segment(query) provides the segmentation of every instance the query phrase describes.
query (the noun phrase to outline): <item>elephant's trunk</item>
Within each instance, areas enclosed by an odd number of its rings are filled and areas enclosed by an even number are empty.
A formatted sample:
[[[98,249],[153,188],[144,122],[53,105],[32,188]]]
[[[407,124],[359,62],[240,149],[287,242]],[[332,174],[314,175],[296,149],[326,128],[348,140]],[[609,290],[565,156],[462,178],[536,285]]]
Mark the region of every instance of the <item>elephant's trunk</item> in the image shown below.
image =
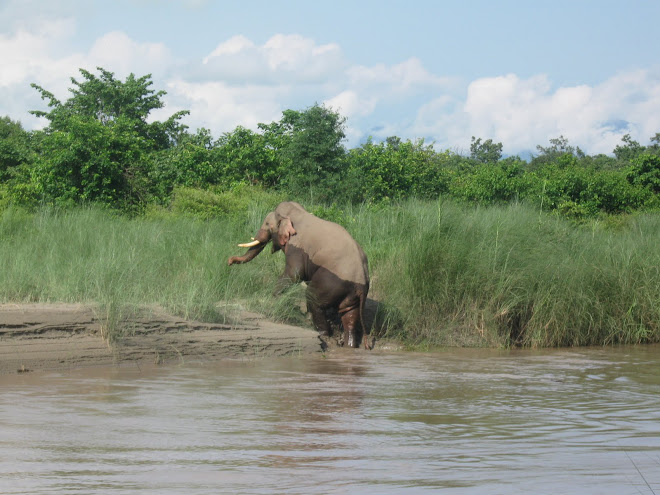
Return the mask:
[[[249,247],[248,251],[242,256],[233,256],[228,259],[228,265],[247,263],[256,257],[264,248],[270,240],[270,236],[267,230],[261,229],[257,234],[256,238],[252,242],[244,244],[239,244],[240,247]]]

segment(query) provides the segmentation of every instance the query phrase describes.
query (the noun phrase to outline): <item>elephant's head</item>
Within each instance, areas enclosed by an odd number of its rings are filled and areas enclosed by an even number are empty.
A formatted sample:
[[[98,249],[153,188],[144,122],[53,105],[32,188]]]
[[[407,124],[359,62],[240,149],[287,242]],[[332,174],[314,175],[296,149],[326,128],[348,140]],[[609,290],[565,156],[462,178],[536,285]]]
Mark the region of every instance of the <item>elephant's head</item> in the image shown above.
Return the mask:
[[[249,262],[261,252],[270,240],[273,244],[272,253],[285,248],[291,236],[296,234],[291,218],[282,212],[280,206],[277,209],[269,213],[265,218],[256,236],[251,242],[237,245],[240,247],[250,248],[244,256],[233,256],[229,258],[228,263],[229,265]]]

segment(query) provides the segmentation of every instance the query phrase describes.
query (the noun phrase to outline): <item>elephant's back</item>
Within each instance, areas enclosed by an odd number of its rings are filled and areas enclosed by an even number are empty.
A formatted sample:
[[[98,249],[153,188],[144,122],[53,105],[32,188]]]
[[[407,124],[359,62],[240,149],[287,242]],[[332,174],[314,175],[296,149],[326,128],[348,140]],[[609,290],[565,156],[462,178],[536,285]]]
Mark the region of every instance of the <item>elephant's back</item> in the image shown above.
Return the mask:
[[[307,253],[312,263],[327,269],[342,279],[361,284],[369,284],[367,259],[366,255],[360,246],[345,228],[338,224],[321,219],[313,216],[307,228],[312,235],[307,237],[310,241],[307,246],[301,246]]]

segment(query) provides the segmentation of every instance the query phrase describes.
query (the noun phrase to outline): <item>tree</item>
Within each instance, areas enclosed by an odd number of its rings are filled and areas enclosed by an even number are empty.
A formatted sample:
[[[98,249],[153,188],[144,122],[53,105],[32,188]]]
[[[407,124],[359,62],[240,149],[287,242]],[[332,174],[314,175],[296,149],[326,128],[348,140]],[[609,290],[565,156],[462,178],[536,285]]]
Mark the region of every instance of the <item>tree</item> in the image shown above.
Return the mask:
[[[584,154],[579,147],[574,147],[568,144],[568,140],[562,134],[557,138],[550,139],[551,146],[547,147],[543,147],[537,144],[537,150],[539,150],[542,155],[553,156],[568,154],[576,156],[580,158],[584,157]]]
[[[185,134],[186,127],[179,122],[188,111],[177,112],[165,121],[147,122],[151,110],[162,108],[164,91],[156,92],[150,88],[152,84],[150,75],[137,78],[131,73],[124,82],[117,80],[111,72],[98,67],[99,77],[81,68],[82,82],[72,78],[71,98],[62,103],[53,94],[36,84],[31,84],[49,104],[50,111],[31,111],[35,115],[46,118],[50,123],[44,131],[43,148],[36,167],[36,176],[46,201],[66,203],[98,202],[130,209],[146,202],[150,194],[149,172],[152,164],[151,154],[171,147]]]
[[[563,166],[569,164],[576,164],[578,160],[584,159],[586,155],[579,147],[575,147],[569,144],[568,140],[562,134],[557,138],[549,139],[551,146],[545,147],[538,145],[536,147],[540,154],[532,159],[530,169],[536,169],[546,164],[553,163],[559,163]]]
[[[621,161],[630,162],[632,161],[644,151],[644,147],[639,143],[631,138],[630,134],[625,134],[622,138],[622,145],[617,145],[613,151],[617,159]]]
[[[63,104],[51,93],[34,83],[30,85],[37,90],[52,109],[50,112],[38,111],[30,111],[34,115],[43,117],[50,121],[49,131],[67,131],[72,115],[85,120],[95,120],[105,126],[111,126],[120,120],[128,121],[133,125],[135,133],[155,149],[164,149],[172,145],[187,128],[179,122],[182,117],[189,114],[189,111],[178,111],[164,122],[156,121],[148,124],[147,119],[151,111],[165,107],[161,98],[166,94],[165,90],[156,92],[150,88],[152,83],[150,74],[137,78],[131,72],[124,82],[115,79],[114,74],[98,66],[100,78],[86,70],[79,69],[85,80],[81,82],[72,77],[71,81],[74,86],[68,90],[74,95]]]
[[[655,155],[644,153],[635,158],[627,174],[628,181],[632,184],[641,186],[649,190],[657,196],[660,195],[660,155]]]
[[[25,131],[20,123],[12,120],[7,116],[0,118],[0,181],[4,180],[8,178],[12,170],[29,160],[30,152],[30,137],[29,133]]]
[[[257,184],[270,187],[278,185],[281,173],[278,155],[274,147],[270,145],[264,135],[239,126],[232,132],[223,134],[215,143],[214,154],[222,167],[224,179],[232,183],[244,183]]]
[[[285,110],[281,122],[262,127],[268,142],[279,148],[282,156],[282,180],[286,188],[294,194],[310,194],[318,199],[331,199],[341,177],[342,170],[341,166],[345,151],[342,142],[345,137],[344,126],[345,118],[325,106],[317,104],[303,111]]]
[[[477,139],[472,135],[470,149],[470,158],[481,163],[496,163],[501,159],[503,146],[502,143],[493,143],[492,138],[482,142],[481,138]]]
[[[164,202],[168,201],[175,186],[196,187],[205,187],[217,184],[221,179],[221,169],[214,159],[214,149],[212,136],[208,129],[202,128],[195,133],[187,133],[178,139],[177,145],[151,154],[152,169],[150,175],[159,201]]]
[[[660,155],[660,133],[656,133],[653,137],[650,138],[651,144],[646,149],[648,153],[655,155]]]
[[[388,147],[389,148],[395,151],[397,151],[402,143],[401,139],[397,136],[390,136],[386,138],[386,143]]]
[[[370,139],[360,147],[349,151],[345,159],[348,168],[346,177],[343,181],[348,198],[353,201],[384,202],[401,199],[413,196],[423,198],[437,198],[440,194],[448,191],[451,173],[446,164],[451,159],[450,152],[437,153],[431,144],[426,144],[423,139],[402,142],[399,138],[391,137],[384,142],[375,143]]]

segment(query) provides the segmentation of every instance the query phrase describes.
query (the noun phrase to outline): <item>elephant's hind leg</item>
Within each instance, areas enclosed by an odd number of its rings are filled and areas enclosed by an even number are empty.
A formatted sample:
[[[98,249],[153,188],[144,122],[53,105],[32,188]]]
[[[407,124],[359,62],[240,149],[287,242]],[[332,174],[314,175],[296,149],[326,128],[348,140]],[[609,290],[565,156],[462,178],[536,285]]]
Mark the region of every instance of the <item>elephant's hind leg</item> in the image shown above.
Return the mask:
[[[342,325],[344,329],[344,342],[348,347],[359,348],[361,343],[360,318],[360,312],[358,306],[338,310],[341,316]]]

